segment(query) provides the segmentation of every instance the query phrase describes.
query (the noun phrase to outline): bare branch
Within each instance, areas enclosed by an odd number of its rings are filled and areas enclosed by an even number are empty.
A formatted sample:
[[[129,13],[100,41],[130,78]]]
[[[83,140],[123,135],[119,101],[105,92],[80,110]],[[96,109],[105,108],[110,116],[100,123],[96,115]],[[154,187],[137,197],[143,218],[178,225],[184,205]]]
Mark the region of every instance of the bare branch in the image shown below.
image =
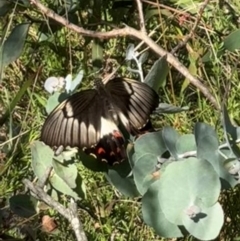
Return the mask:
[[[190,74],[188,70],[178,59],[174,57],[174,55],[168,52],[161,47],[157,44],[148,36],[144,33],[126,25],[124,28],[116,29],[110,31],[104,32],[100,32],[87,30],[80,27],[71,23],[66,19],[60,16],[40,3],[39,0],[31,0],[31,3],[37,7],[40,11],[48,17],[53,19],[61,24],[74,31],[84,36],[93,37],[91,38],[107,39],[115,37],[131,36],[142,41],[152,49],[157,55],[162,56],[166,56],[166,60],[174,67],[184,76],[189,80],[191,84],[198,88],[203,94],[212,104],[216,109],[220,110],[220,105],[204,84],[196,77]]]
[[[30,190],[36,197],[44,202],[49,206],[57,211],[68,220],[71,224],[77,238],[77,241],[87,241],[87,238],[83,229],[83,226],[79,219],[77,215],[77,208],[73,201],[71,201],[71,205],[69,205],[69,208],[65,208],[64,206],[53,199],[48,195],[46,194],[42,188],[40,188],[38,184],[33,185],[29,180],[25,179],[24,178],[23,182]]]
[[[145,24],[143,12],[142,4],[141,0],[136,0],[136,3],[139,15],[139,22],[141,31],[146,34],[147,32],[145,26]]]

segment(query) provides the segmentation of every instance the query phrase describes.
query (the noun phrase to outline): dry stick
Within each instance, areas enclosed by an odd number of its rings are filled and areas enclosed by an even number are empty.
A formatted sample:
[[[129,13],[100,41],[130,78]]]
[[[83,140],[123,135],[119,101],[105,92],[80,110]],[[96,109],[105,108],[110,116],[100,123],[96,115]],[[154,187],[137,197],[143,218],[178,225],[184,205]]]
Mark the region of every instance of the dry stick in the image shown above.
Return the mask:
[[[172,54],[176,53],[179,49],[186,45],[188,41],[192,38],[199,24],[204,11],[210,0],[205,0],[200,9],[198,13],[198,15],[194,24],[194,25],[189,34],[184,37],[182,42],[179,43],[176,47],[172,49],[171,54]]]
[[[142,4],[141,0],[136,0],[137,7],[139,14],[139,22],[141,31],[146,34],[147,32],[145,26],[145,24],[143,12]]]
[[[84,36],[92,37],[93,38],[106,39],[114,37],[118,37],[129,36],[135,37],[135,38],[145,42],[154,52],[160,56],[166,56],[166,60],[174,67],[184,76],[190,81],[190,83],[197,87],[204,95],[213,105],[216,109],[220,110],[220,106],[214,97],[210,92],[206,86],[202,84],[200,80],[196,77],[190,74],[187,68],[177,59],[170,53],[166,51],[158,45],[150,38],[144,33],[126,25],[124,28],[111,30],[106,32],[100,32],[87,30],[71,23],[66,19],[60,16],[42,4],[37,0],[31,0],[32,5],[34,5],[44,14],[48,17],[58,22],[68,28]]]
[[[70,222],[75,233],[75,235],[77,239],[77,241],[87,241],[87,238],[83,229],[83,225],[82,224],[78,218],[77,214],[77,210],[76,203],[72,201],[68,208],[66,208],[61,204],[56,201],[46,194],[42,188],[40,188],[38,184],[35,184],[35,185],[28,180],[24,178],[23,182],[37,198],[43,201],[49,206],[56,210]]]

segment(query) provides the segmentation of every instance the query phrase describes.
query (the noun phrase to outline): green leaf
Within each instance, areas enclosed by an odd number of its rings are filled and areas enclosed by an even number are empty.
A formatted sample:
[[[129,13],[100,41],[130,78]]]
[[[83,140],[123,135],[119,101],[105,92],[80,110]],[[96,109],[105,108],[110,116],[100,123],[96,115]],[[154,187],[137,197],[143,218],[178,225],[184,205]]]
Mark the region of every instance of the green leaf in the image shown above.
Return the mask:
[[[238,146],[236,145],[236,141],[240,139],[240,127],[236,127],[232,125],[231,121],[226,108],[227,107],[223,106],[222,111],[222,122],[224,131],[224,135],[227,145],[229,149],[235,157],[240,158],[240,150]]]
[[[229,183],[232,187],[236,185],[236,181],[233,176],[229,174],[225,167],[225,159],[219,152],[219,144],[217,135],[214,129],[210,126],[204,123],[196,123],[195,128],[195,133],[197,145],[197,156],[199,159],[203,159],[209,161],[207,162],[211,163],[215,170],[221,178]],[[223,186],[228,187],[229,185],[225,186],[226,182]]]
[[[158,107],[155,111],[156,113],[165,114],[179,113],[182,112],[189,110],[189,107],[188,106],[182,107],[177,107],[167,103],[160,103]]]
[[[166,60],[166,56],[163,56],[155,62],[149,72],[145,78],[144,82],[147,84],[156,91],[158,91],[161,86],[162,88],[165,84],[166,78],[169,71],[168,63]]]
[[[134,146],[135,154],[133,159],[137,161],[142,155],[149,154],[153,154],[157,156],[160,156],[167,150],[164,142],[162,136],[162,131],[156,131],[158,132],[149,133],[142,135],[135,141]]]
[[[217,202],[214,206],[210,207],[203,207],[200,214],[194,219],[189,218],[189,216],[183,214],[183,218],[182,218],[184,226],[191,235],[192,235],[199,240],[214,240],[219,234],[224,222],[224,216],[223,211],[221,205]]]
[[[30,24],[26,23],[28,24],[20,24],[15,27],[12,31],[9,36],[4,43],[2,48],[1,51],[2,51],[1,68],[3,68],[10,64],[12,62],[18,59],[23,49],[24,45],[28,32]]]
[[[134,165],[135,161],[135,152],[134,145],[131,141],[130,143],[128,143],[126,150],[127,155],[129,162],[129,163],[131,167],[131,169]]]
[[[61,179],[65,181],[65,182],[69,187],[73,189],[76,188],[76,180],[78,175],[78,171],[76,165],[73,163],[63,164],[58,162],[53,159],[52,165],[53,163],[53,168],[55,172]]]
[[[80,70],[77,75],[73,80],[71,84],[71,88],[70,89],[71,91],[75,91],[80,84],[82,80],[84,73],[84,71],[82,70]]]
[[[164,154],[167,150],[162,137],[162,130],[157,132],[149,133],[143,135],[138,138],[134,144],[134,155],[132,152],[130,156],[130,161],[132,168],[134,179],[139,192],[143,195],[145,193],[152,182],[156,181],[159,177],[159,172],[157,167],[159,158]]]
[[[149,54],[149,52],[143,52],[145,53],[141,54],[138,60],[140,64],[144,64],[148,58]]]
[[[0,120],[0,126],[4,124],[8,118],[10,114],[21,99],[22,97],[26,92],[29,87],[33,82],[33,80],[31,79],[27,79],[29,80],[26,80],[20,89],[17,93],[14,98],[10,104],[9,108],[8,108],[2,116]],[[1,69],[1,65],[0,67]]]
[[[45,107],[48,114],[52,112],[54,108],[56,108],[57,105],[66,99],[69,95],[66,93],[55,92],[55,93],[48,98],[47,102],[46,107]]]
[[[164,127],[162,131],[162,134],[164,142],[168,150],[175,159],[177,159],[178,158],[176,146],[177,141],[180,136],[172,127]]]
[[[143,219],[146,224],[154,228],[155,232],[159,235],[165,238],[172,238],[181,237],[183,236],[178,226],[168,221],[165,216],[160,205],[159,198],[159,181],[161,180],[159,180],[152,184],[148,190],[144,195],[142,199],[142,209]]]
[[[220,183],[219,178],[217,174],[214,170],[212,166],[209,162],[203,160],[199,160],[193,157],[191,157],[185,160],[183,159],[172,163],[168,165],[166,169],[161,176],[159,188],[159,196],[160,204],[165,215],[168,220],[173,223],[179,225],[183,225],[182,219],[183,211],[187,209],[191,205],[195,205],[201,208],[204,207],[210,207],[214,205],[218,199],[220,192]]]
[[[1,17],[5,16],[10,9],[11,9],[11,5],[9,1],[5,0],[1,0],[0,3],[0,17]]]
[[[157,165],[158,159],[156,155],[154,153],[152,154],[148,153],[150,154],[146,154],[140,157],[135,164],[132,170],[135,182],[138,190],[142,195],[147,191],[148,187],[160,177],[159,171],[157,169]]]
[[[238,29],[227,36],[224,41],[224,47],[228,50],[232,52],[236,50],[240,49],[240,29]]]
[[[38,178],[41,181],[42,178],[45,174],[49,167],[52,167],[52,161],[54,154],[51,148],[43,143],[44,142],[37,141],[35,141],[31,144],[32,166],[34,173]]]
[[[109,169],[107,174],[106,175],[107,180],[114,186],[124,195],[128,197],[136,197],[140,195],[137,189],[132,177],[131,176],[127,177],[122,177],[117,171],[113,169]]]
[[[20,194],[13,196],[9,199],[10,209],[16,214],[21,217],[28,218],[30,218],[31,217],[37,213],[36,210],[37,203],[38,201],[33,197],[29,195],[23,194]]]
[[[177,139],[176,144],[176,151],[178,155],[184,154],[184,153],[196,151],[197,147],[196,148],[195,138],[193,134],[187,134],[182,136],[181,136]]]
[[[80,176],[78,174],[76,181],[75,179],[76,184],[77,184],[75,189],[70,188],[66,182],[60,177],[55,173],[49,178],[49,180],[53,188],[57,190],[59,192],[72,197],[77,200],[80,198],[85,198],[85,187]]]

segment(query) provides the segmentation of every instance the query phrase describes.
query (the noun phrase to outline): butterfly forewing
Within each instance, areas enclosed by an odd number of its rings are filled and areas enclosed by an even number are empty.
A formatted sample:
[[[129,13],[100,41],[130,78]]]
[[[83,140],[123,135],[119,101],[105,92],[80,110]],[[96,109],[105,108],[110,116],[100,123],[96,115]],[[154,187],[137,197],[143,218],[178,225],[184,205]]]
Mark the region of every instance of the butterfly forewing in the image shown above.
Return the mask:
[[[100,135],[96,130],[99,130],[101,124],[99,118],[97,118],[97,115],[101,115],[101,104],[98,97],[99,97],[96,90],[84,90],[86,91],[79,92],[73,95],[64,101],[55,108],[50,114],[47,118],[43,126],[41,134],[41,140],[51,147],[65,146],[78,147],[86,147],[94,145],[99,141]]]
[[[116,78],[106,83],[106,87],[109,92],[110,93],[115,106],[119,109],[117,110],[124,115],[125,119],[122,121],[121,115],[118,116],[123,123],[126,118],[129,122],[128,126],[125,126],[128,131],[132,134],[136,134],[137,130],[142,129],[147,123],[149,119],[150,115],[156,108],[158,106],[159,100],[157,93],[147,85],[138,81],[134,80],[124,79],[120,78]]]

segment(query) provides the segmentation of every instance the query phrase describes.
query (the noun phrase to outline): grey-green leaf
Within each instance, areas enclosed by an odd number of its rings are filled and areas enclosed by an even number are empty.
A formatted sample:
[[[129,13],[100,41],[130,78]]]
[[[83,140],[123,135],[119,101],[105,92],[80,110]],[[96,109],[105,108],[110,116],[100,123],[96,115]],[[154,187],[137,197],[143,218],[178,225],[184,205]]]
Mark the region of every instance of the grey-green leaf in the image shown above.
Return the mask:
[[[78,175],[78,171],[76,165],[73,163],[65,164],[65,165],[53,159],[53,168],[56,173],[59,177],[63,179],[68,186],[73,189],[76,188],[76,180]]]
[[[37,213],[36,210],[37,202],[36,198],[33,197],[29,195],[23,194],[19,194],[14,196],[13,196],[9,199],[10,209],[16,214],[21,217],[28,218],[29,218]]]
[[[224,47],[228,50],[232,52],[236,50],[240,49],[240,29],[238,29],[227,36],[224,41]]]
[[[43,143],[43,142],[38,141],[34,141],[31,145],[32,165],[33,170],[35,174],[38,178],[40,180],[43,178],[46,173],[46,172],[52,165],[52,161],[54,154],[51,148]]]
[[[190,218],[186,215],[184,215],[182,220],[183,220],[184,227],[186,228],[189,233],[199,240],[215,240],[219,234],[220,231],[223,225],[224,220],[224,216],[223,211],[221,205],[217,202],[214,206],[210,207],[206,207],[201,209],[200,218],[197,218],[197,221]]]
[[[176,146],[177,141],[180,136],[172,127],[164,127],[162,131],[162,134],[164,142],[168,150],[175,159],[177,159],[178,158]]]
[[[156,132],[148,133],[140,136],[136,141],[134,144],[134,148],[135,152],[134,159],[135,160],[137,161],[140,156],[147,154],[153,154],[157,156],[161,156],[166,150],[166,148],[162,135],[162,131],[158,131]]]
[[[143,195],[147,190],[149,186],[159,178],[159,171],[157,171],[156,167],[158,160],[156,155],[152,154],[149,153],[142,156],[138,159],[133,168],[133,174],[136,185],[139,192]]]
[[[117,171],[113,169],[109,169],[107,174],[106,175],[107,180],[114,186],[124,195],[128,197],[135,197],[140,196],[132,177],[122,177]]]
[[[1,64],[1,68],[3,68],[5,67],[14,61],[18,59],[22,52],[24,45],[28,32],[30,24],[28,23],[26,24],[20,24],[15,27],[10,34],[4,43],[2,49],[1,48],[2,55]]]
[[[187,106],[181,107],[177,107],[167,103],[160,103],[158,107],[155,111],[156,113],[167,114],[178,113],[183,112],[189,110],[189,107]]]
[[[209,207],[214,205],[218,199],[220,192],[220,181],[218,176],[209,162],[203,160],[199,160],[191,156],[190,158],[177,161],[172,163],[168,165],[166,169],[161,176],[160,180],[159,191],[159,197],[161,206],[164,213],[166,217],[169,221],[178,225],[183,225],[182,218],[183,212],[191,205],[196,205],[200,207]]]
[[[223,186],[227,187],[232,186],[232,187],[236,185],[236,181],[233,176],[228,173],[225,167],[225,159],[223,155],[220,155],[219,144],[218,138],[216,133],[214,129],[210,126],[204,123],[196,123],[195,128],[195,136],[197,144],[197,156],[199,159],[203,159],[209,161],[207,162],[211,163],[215,170],[222,179],[226,181]]]
[[[82,178],[76,180],[77,184],[76,188],[74,189],[70,188],[65,181],[61,178],[55,173],[48,179],[53,187],[54,188],[61,193],[68,195],[72,197],[77,200],[77,199],[81,198],[85,198],[85,187],[81,179]]]
[[[159,181],[161,180],[159,180],[152,184],[148,190],[144,195],[142,199],[142,209],[143,219],[146,224],[154,228],[155,232],[159,235],[166,238],[172,238],[181,237],[183,236],[180,230],[177,225],[172,223],[167,220],[164,214],[160,205],[159,198]]]
[[[9,1],[5,0],[1,0],[0,3],[0,17],[5,16],[10,9],[11,9],[11,5]]]
[[[147,84],[156,91],[158,91],[161,86],[162,88],[165,84],[165,82],[169,69],[168,64],[166,60],[166,56],[162,56],[164,57],[159,58],[154,64],[145,78],[144,82]]]

